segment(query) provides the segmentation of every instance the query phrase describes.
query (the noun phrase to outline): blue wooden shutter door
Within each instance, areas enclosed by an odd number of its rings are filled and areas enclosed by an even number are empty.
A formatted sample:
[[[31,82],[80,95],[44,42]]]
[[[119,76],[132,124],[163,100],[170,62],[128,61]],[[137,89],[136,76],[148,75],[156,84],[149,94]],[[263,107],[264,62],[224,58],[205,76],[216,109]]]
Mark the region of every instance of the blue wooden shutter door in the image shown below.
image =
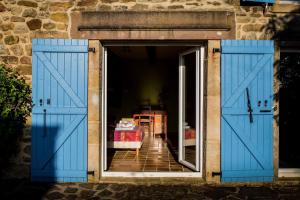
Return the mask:
[[[88,40],[47,39],[32,39],[32,94],[34,106],[32,113],[32,166],[31,171],[33,181],[44,181],[83,182],[87,180],[87,94]]]
[[[221,129],[221,156],[222,182],[257,181],[272,181],[273,177],[273,113],[272,109],[273,101],[273,60],[274,48],[273,41],[266,41],[228,40],[224,40],[221,45],[222,49],[221,60],[221,102],[222,106]],[[248,110],[248,96],[253,112],[252,111],[253,120],[251,124],[250,117]]]

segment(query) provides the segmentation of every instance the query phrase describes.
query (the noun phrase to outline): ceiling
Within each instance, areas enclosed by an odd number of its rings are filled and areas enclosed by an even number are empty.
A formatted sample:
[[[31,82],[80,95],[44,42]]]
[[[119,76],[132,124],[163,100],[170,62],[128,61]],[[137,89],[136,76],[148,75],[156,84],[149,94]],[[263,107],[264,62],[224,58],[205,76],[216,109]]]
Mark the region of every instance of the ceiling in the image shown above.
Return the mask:
[[[163,60],[178,59],[178,55],[182,52],[186,50],[191,48],[192,47],[182,46],[111,46],[109,47],[108,47],[111,51],[119,57],[123,59],[135,60],[156,59]]]

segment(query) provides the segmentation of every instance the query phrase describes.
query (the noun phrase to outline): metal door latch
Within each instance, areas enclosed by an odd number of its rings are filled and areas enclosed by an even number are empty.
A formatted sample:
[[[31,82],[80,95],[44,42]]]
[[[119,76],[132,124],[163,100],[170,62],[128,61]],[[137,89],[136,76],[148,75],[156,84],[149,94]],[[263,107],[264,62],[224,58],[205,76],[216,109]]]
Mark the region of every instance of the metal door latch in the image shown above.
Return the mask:
[[[220,53],[221,51],[221,49],[219,48],[213,48],[213,53]]]
[[[88,51],[91,52],[95,53],[95,48],[88,48]]]
[[[212,172],[212,177],[218,176],[222,176],[222,172]]]

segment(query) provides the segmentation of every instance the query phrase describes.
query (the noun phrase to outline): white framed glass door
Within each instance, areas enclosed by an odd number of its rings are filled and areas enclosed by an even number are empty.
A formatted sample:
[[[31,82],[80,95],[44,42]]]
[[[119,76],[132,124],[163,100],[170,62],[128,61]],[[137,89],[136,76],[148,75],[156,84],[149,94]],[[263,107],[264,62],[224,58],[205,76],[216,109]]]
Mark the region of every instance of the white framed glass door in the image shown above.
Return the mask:
[[[201,166],[200,165],[200,160],[202,156],[202,152],[200,146],[202,140],[203,124],[202,122],[203,118],[203,65],[204,50],[203,46],[198,48],[195,48],[182,53],[179,56],[179,162],[186,166],[195,171],[200,171]]]
[[[198,87],[198,92],[195,97],[195,104],[198,102],[196,106],[198,108],[197,115],[197,120],[195,120],[195,124],[197,124],[197,131],[195,130],[195,136],[194,141],[187,141],[185,142],[196,143],[195,147],[197,154],[194,159],[195,161],[190,163],[186,156],[181,154],[180,163],[194,170],[192,171],[189,170],[185,171],[137,171],[110,171],[110,156],[108,147],[109,147],[108,139],[109,137],[108,132],[110,131],[107,125],[109,120],[108,115],[109,109],[108,104],[109,100],[108,87],[109,83],[108,81],[109,73],[108,64],[112,59],[109,57],[111,48],[117,46],[123,46],[123,43],[104,44],[103,49],[101,77],[102,79],[102,110],[101,108],[102,117],[101,121],[102,123],[101,127],[102,131],[101,144],[101,176],[106,177],[202,177],[202,141],[202,121],[200,125],[202,117],[202,106],[203,98],[202,89],[203,85],[202,80],[203,73],[204,57],[204,48],[204,43],[194,44],[190,51],[180,54],[180,63],[182,63],[185,59],[186,63],[191,59],[187,57],[189,53],[195,52],[194,56],[194,69],[197,65],[197,78],[196,75],[196,71],[194,74],[198,83],[195,84],[195,92]],[[177,43],[172,44],[168,44],[150,45],[151,46],[178,46]],[[144,44],[139,44],[131,43],[127,45],[133,47],[146,45]],[[174,59],[177,59],[178,53],[180,50],[174,53]],[[189,44],[182,45],[182,50],[187,48],[185,46],[192,46]],[[171,69],[176,70],[177,61],[174,61],[175,67]],[[179,110],[179,115],[184,112]],[[178,98],[176,94],[173,98]],[[190,92],[185,89],[184,92]],[[200,47],[193,48],[197,45]],[[180,127],[183,127],[182,122]],[[186,146],[185,150],[189,148]],[[185,66],[183,62],[182,66]],[[185,68],[183,69],[187,70],[189,69]],[[180,133],[184,133],[182,130]],[[182,140],[180,144],[183,144]],[[180,149],[183,149],[181,145]],[[181,97],[182,95],[177,94]],[[177,143],[177,138],[175,142]],[[177,122],[175,126],[177,126]],[[174,131],[175,135],[176,131]],[[181,102],[179,108],[180,108]]]

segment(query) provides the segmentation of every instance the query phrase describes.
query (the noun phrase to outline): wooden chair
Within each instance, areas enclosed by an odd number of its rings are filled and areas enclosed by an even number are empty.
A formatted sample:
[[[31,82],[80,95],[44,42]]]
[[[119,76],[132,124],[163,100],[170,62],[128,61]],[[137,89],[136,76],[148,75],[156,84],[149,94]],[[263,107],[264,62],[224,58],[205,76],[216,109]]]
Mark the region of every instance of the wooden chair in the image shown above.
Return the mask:
[[[146,128],[151,135],[154,133],[154,117],[152,115],[146,114],[134,114],[133,116],[135,123],[137,126],[141,126],[145,128],[144,129]]]

